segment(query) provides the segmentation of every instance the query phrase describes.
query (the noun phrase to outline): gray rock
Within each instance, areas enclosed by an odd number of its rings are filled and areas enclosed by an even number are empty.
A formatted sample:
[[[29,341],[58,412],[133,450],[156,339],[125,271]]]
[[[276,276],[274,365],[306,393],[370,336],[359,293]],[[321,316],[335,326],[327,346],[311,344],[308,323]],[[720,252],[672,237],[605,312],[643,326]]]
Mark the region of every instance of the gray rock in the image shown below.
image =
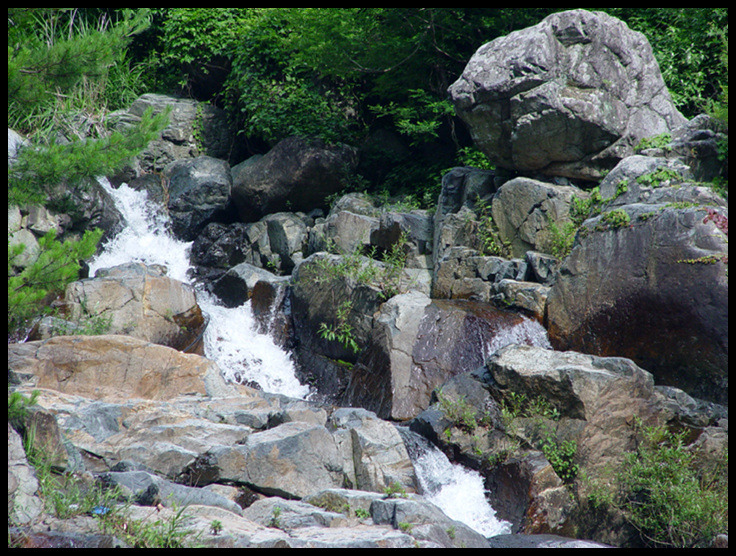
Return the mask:
[[[20,435],[8,424],[8,514],[9,524],[24,525],[31,523],[40,516],[44,508],[44,502],[40,497],[38,481],[35,474],[35,470],[28,463]]]
[[[406,497],[386,498],[374,500],[370,509],[374,522],[378,524],[390,524],[396,528],[400,527],[411,532],[412,536],[422,540],[431,542],[434,546],[447,547],[488,548],[488,540],[482,535],[471,529],[466,525],[448,518],[438,507],[420,497],[410,496]]]
[[[311,253],[328,250],[331,246],[344,253],[351,253],[357,250],[367,249],[371,243],[371,235],[379,226],[379,218],[344,210],[335,211],[334,208],[330,215],[323,221],[319,222],[310,230],[309,241],[309,249]]]
[[[561,186],[521,177],[504,183],[493,198],[491,211],[494,223],[498,228],[500,238],[509,244],[512,257],[524,257],[527,251],[544,249],[549,241],[550,223],[554,223],[560,230],[570,219],[570,208],[573,198],[586,199],[588,194],[573,186]]]
[[[147,266],[141,263],[127,263],[107,269],[99,269],[94,277],[70,283],[66,288],[64,299],[68,314],[72,322],[80,323],[94,317],[110,323],[106,332],[113,334],[125,334],[144,340],[182,350],[196,351],[196,345],[207,324],[204,316],[197,302],[193,287],[165,275],[165,269],[157,265]]]
[[[169,123],[162,133],[161,138],[150,142],[136,159],[137,173],[161,172],[173,161],[205,155],[222,159],[228,159],[232,150],[235,135],[224,111],[208,103],[201,103],[195,100],[159,94],[147,93],[135,100],[128,109],[111,113],[107,118],[117,127],[122,128],[139,123],[143,114],[149,107],[154,115],[169,109]]]
[[[532,346],[510,345],[499,350],[488,359],[487,366],[495,382],[501,390],[523,395],[530,400],[541,396],[563,416],[575,419],[588,419],[596,412],[602,392],[615,387],[623,392],[625,383],[651,397],[654,385],[651,374],[640,368],[628,359],[612,357],[604,358],[572,352],[560,352]]]
[[[258,220],[267,214],[288,210],[307,212],[326,205],[326,198],[344,188],[349,172],[356,168],[357,154],[352,148],[342,145],[330,146],[320,141],[309,141],[302,138],[292,137],[281,141],[261,158],[250,164],[233,166],[233,197],[243,221],[250,222]]]
[[[459,115],[467,124],[477,146],[498,166],[525,172],[538,171],[548,174],[587,179],[599,178],[619,160],[633,152],[633,148],[642,138],[669,131],[683,124],[686,120],[674,107],[647,39],[643,34],[631,30],[621,21],[601,12],[574,10],[552,14],[535,26],[510,33],[480,47],[470,60],[460,78],[448,89]]]
[[[342,303],[350,301],[351,307],[345,320],[351,328],[351,334],[360,349],[366,345],[373,323],[373,315],[384,300],[384,293],[376,285],[378,274],[384,265],[365,257],[352,257],[333,255],[321,252],[311,255],[293,272],[291,297],[295,336],[299,343],[298,357],[317,355],[353,363],[357,358],[356,352],[338,341],[331,341],[323,337],[319,331],[322,323],[334,328],[338,325],[336,314]]]
[[[693,176],[690,168],[678,159],[637,155],[633,155],[622,160],[601,182],[599,187],[604,209],[638,203],[654,204],[677,203],[691,203],[718,206],[726,205],[725,201],[709,187],[698,186],[693,183]]]
[[[335,429],[333,435],[343,457],[346,482],[353,485],[355,489],[377,492],[382,492],[387,488],[397,485],[409,492],[416,492],[417,482],[413,466],[403,441],[393,424],[378,418],[375,414],[364,409],[352,408],[340,408],[334,412],[330,418],[330,427]]]
[[[278,497],[269,497],[257,501],[242,512],[244,517],[266,527],[276,527],[286,531],[308,527],[341,527],[347,525],[347,518],[342,512],[329,511],[307,502],[294,500],[289,500]]]
[[[167,204],[173,233],[185,241],[193,241],[210,221],[227,220],[232,210],[231,203],[232,178],[229,165],[226,161],[206,156],[202,156],[192,159],[177,160],[167,167],[165,174],[169,181],[169,186]]]
[[[271,429],[250,435],[243,447],[242,467],[235,469],[237,473],[234,477],[222,477],[252,485],[261,492],[289,498],[300,498],[323,489],[342,486],[343,480],[343,469],[342,460],[332,435],[323,426],[301,422],[288,422]]]
[[[139,505],[148,506],[155,506],[160,504],[166,507],[184,507],[192,504],[219,507],[238,514],[241,512],[240,508],[236,503],[217,493],[209,490],[177,484],[144,471],[127,471],[125,472],[109,472],[98,475],[98,480],[107,487],[119,487],[124,495]]]
[[[588,540],[579,540],[556,535],[544,534],[529,535],[521,534],[507,534],[505,535],[500,535],[490,538],[490,544],[491,548],[616,548],[612,546]]]
[[[561,350],[569,349],[598,355],[627,357],[654,374],[657,383],[675,386],[695,396],[719,403],[727,402],[728,308],[727,266],[723,258],[728,249],[727,236],[708,220],[706,208],[697,206],[684,208],[663,205],[631,204],[586,221],[571,252],[562,265],[548,296],[549,335],[553,346]],[[619,221],[609,217],[619,215]]]

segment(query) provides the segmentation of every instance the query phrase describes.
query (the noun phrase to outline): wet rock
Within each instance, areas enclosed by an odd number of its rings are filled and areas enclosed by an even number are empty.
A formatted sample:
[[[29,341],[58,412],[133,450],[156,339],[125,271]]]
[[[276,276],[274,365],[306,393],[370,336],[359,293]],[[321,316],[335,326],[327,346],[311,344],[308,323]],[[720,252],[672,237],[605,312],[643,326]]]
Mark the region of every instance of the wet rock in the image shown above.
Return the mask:
[[[234,214],[231,199],[232,178],[230,168],[226,161],[206,156],[201,156],[190,160],[178,160],[168,166],[165,173],[169,185],[167,203],[168,211],[171,221],[171,228],[176,237],[188,241],[194,240],[208,223],[215,221],[228,221]]]
[[[319,332],[322,323],[335,329],[339,324],[336,311],[346,302],[350,303],[344,322],[350,326],[352,337],[360,348],[366,345],[373,323],[373,315],[384,300],[384,294],[375,284],[375,277],[382,264],[364,257],[351,258],[323,253],[317,253],[307,258],[296,270],[292,276],[291,302],[296,340],[299,342],[298,353],[299,358],[321,355],[332,359],[353,362],[357,359],[356,351],[338,341],[330,341]],[[365,279],[358,278],[364,275]]]
[[[387,523],[396,528],[401,527],[405,530],[410,530],[413,536],[438,547],[488,548],[488,540],[483,536],[462,523],[450,519],[438,508],[420,497],[408,496],[409,497],[384,498],[375,500],[371,505],[371,514],[375,523],[380,524]]]
[[[543,328],[539,337],[518,335],[503,336],[507,332],[525,324],[524,318],[516,314],[495,309],[490,305],[465,301],[434,300],[416,291],[393,297],[381,307],[366,349],[355,366],[342,401],[343,405],[357,405],[374,411],[381,417],[402,420],[411,419],[428,407],[432,390],[453,376],[476,369],[483,364],[486,357],[506,341],[531,342],[544,340]]]
[[[576,243],[560,270],[548,296],[549,339],[557,350],[572,350],[604,356],[628,357],[652,373],[659,384],[676,386],[697,397],[720,403],[727,402],[728,304],[727,265],[723,258],[727,252],[727,237],[710,218],[707,207],[691,206],[684,207],[639,203],[626,205],[586,221],[578,234]]]

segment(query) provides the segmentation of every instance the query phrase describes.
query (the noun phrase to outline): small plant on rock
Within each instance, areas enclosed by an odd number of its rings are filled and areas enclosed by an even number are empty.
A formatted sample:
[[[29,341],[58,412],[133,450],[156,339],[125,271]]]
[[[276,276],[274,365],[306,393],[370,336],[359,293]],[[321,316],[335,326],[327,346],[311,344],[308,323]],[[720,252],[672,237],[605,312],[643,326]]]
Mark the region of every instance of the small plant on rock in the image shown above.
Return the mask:
[[[354,335],[352,327],[347,320],[352,307],[352,302],[348,300],[342,303],[337,309],[336,318],[336,324],[331,325],[321,322],[318,331],[322,338],[331,341],[337,341],[342,344],[345,348],[357,353],[360,349]]]

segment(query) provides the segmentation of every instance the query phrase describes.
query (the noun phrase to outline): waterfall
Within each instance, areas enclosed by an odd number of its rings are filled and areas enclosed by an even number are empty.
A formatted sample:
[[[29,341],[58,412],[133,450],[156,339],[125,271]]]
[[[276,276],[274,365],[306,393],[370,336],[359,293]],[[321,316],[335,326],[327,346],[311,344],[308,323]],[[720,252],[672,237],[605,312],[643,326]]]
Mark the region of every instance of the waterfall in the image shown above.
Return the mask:
[[[498,350],[508,345],[517,344],[528,345],[552,350],[551,344],[549,341],[546,329],[537,321],[531,318],[521,315],[521,322],[503,328],[497,331],[491,340],[484,345],[484,358],[486,360]]]
[[[496,518],[496,513],[487,500],[483,477],[475,471],[449,461],[445,454],[424,437],[403,427],[397,427],[400,432],[411,457],[422,495],[441,509],[450,518],[463,523],[486,537],[511,533],[511,523]]]
[[[222,307],[209,292],[195,286],[197,301],[203,313],[210,318],[204,337],[204,352],[206,357],[216,362],[227,380],[243,383],[255,382],[266,391],[303,399],[309,394],[309,386],[300,384],[296,376],[296,367],[289,354],[279,347],[269,335],[260,333],[249,303],[233,308]],[[190,268],[189,253],[191,242],[180,241],[172,236],[169,229],[167,216],[156,203],[150,202],[146,191],[137,191],[124,184],[115,190],[106,178],[99,178],[100,184],[112,197],[118,209],[125,218],[125,228],[106,245],[101,253],[90,262],[90,276],[94,276],[95,270],[130,262],[140,262],[148,265],[157,264],[166,266],[168,277],[187,283]]]
[[[204,337],[206,357],[216,362],[227,380],[241,383],[256,382],[266,391],[302,399],[309,397],[310,389],[296,378],[296,367],[289,354],[276,344],[269,334],[259,333],[250,302],[235,308],[223,307],[211,294],[194,285],[200,309],[210,318]],[[99,269],[129,262],[165,265],[169,277],[189,284],[189,253],[191,242],[180,241],[170,234],[167,216],[158,205],[148,200],[147,192],[135,190],[124,184],[115,190],[106,179],[100,178],[100,183],[109,193],[125,219],[125,229],[104,246],[102,252],[90,262],[90,277]],[[451,518],[461,522],[487,537],[508,533],[512,525],[497,518],[495,512],[486,499],[483,479],[479,473],[449,461],[443,453],[426,439],[402,427],[397,427],[401,431],[413,462],[422,494],[441,509]],[[521,323],[504,328],[485,346],[485,357],[509,343],[526,343],[548,347],[546,333],[541,325],[530,319],[523,319]]]

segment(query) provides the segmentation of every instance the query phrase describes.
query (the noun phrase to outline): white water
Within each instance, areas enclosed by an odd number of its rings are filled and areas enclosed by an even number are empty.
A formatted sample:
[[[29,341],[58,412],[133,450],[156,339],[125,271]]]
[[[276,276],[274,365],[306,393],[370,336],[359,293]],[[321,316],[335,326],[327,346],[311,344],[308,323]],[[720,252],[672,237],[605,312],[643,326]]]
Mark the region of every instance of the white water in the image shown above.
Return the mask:
[[[237,382],[255,381],[266,391],[303,399],[309,395],[309,388],[297,381],[293,360],[268,335],[259,333],[249,303],[233,309],[221,306],[206,291],[196,290],[198,303],[210,320],[205,335],[205,356],[218,363],[226,379]],[[149,202],[145,191],[136,191],[124,184],[117,189],[112,188],[107,180],[101,179],[102,184],[112,196],[127,224],[124,230],[105,246],[103,252],[89,264],[91,277],[98,269],[130,262],[166,265],[169,277],[188,283],[190,242],[177,241],[169,232],[167,219],[155,204]],[[482,477],[476,472],[457,464],[452,464],[440,450],[426,440],[414,456],[414,465],[425,497],[442,509],[449,517],[465,524],[487,537],[510,532],[510,524],[497,518],[494,510],[487,501]],[[498,334],[486,347],[486,356],[511,343],[526,343],[548,347],[545,330],[535,321],[527,320]]]
[[[490,356],[500,349],[508,345],[515,344],[523,344],[548,349],[552,349],[546,330],[539,322],[535,320],[522,315],[522,321],[519,323],[499,331],[485,346],[484,358],[487,360]]]
[[[304,399],[309,393],[309,386],[300,384],[295,374],[295,366],[289,355],[276,345],[269,335],[259,333],[249,303],[233,308],[226,308],[218,304],[214,298],[205,291],[196,289],[197,300],[203,313],[210,318],[204,337],[205,356],[219,365],[227,380],[244,383],[250,381],[256,382],[266,391]],[[126,228],[104,247],[104,251],[90,263],[90,276],[94,276],[97,269],[132,262],[166,265],[168,277],[188,283],[189,255],[191,243],[178,240],[169,233],[168,220],[158,206],[148,200],[147,192],[134,190],[125,184],[114,190],[105,178],[99,181],[110,194],[126,221]]]
[[[497,518],[496,513],[487,500],[483,478],[478,472],[450,462],[441,450],[419,435],[413,435],[413,448],[409,452],[414,454],[412,459],[423,496],[440,508],[450,518],[463,523],[486,537],[511,533],[511,524]]]

